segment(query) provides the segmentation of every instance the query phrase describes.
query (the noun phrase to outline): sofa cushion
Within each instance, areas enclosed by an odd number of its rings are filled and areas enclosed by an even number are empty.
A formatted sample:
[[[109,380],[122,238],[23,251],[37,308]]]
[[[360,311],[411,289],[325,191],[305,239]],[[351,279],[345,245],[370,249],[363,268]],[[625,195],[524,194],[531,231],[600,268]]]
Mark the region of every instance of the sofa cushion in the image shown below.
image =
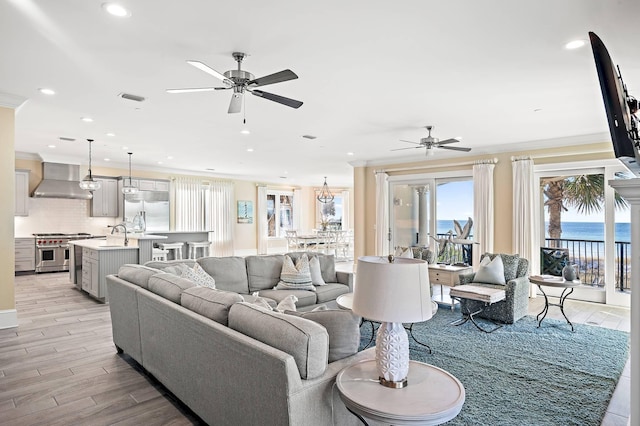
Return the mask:
[[[290,289],[295,290],[304,290],[315,291],[315,287],[312,283],[308,257],[304,255],[297,259],[295,263],[289,256],[285,255],[283,263],[279,283],[273,288],[280,290],[286,290]]]
[[[195,284],[199,286],[207,287],[215,289],[216,287],[215,279],[206,272],[200,265],[196,263],[193,268],[183,268],[181,276],[191,281]]]
[[[286,298],[290,295],[294,295],[299,299],[296,303],[296,307],[302,307],[312,305],[317,303],[317,299],[316,292],[305,290],[277,290],[273,289],[271,290],[262,290],[259,292],[260,296],[268,298],[274,300],[276,303],[276,305]],[[325,288],[323,286],[318,288]]]
[[[309,258],[316,257],[318,258],[320,264],[321,272],[323,279],[326,283],[333,283],[337,282],[336,272],[335,267],[335,256],[321,253],[307,252],[292,252],[287,254],[295,261],[301,256],[306,253]]]
[[[215,280],[217,289],[234,292],[242,294],[249,294],[249,289],[247,279],[247,274],[244,257],[231,256],[229,257],[204,257],[197,260],[197,263]]]
[[[331,301],[336,299],[337,297],[350,291],[348,286],[338,283],[330,283],[316,288],[316,292],[317,298],[315,303],[323,303]]]
[[[482,259],[473,281],[477,283],[497,284],[506,285],[504,265],[503,267],[502,257],[496,255],[491,261],[488,255],[482,258]]]
[[[360,343],[360,328],[359,330],[360,317],[354,315],[351,311],[343,310],[330,310],[327,309],[307,312],[285,311],[288,314],[297,316],[314,321],[321,325],[327,330],[329,337],[329,351],[328,362],[332,362],[352,355],[358,352],[358,348]]]
[[[183,265],[187,266],[192,268],[195,263],[195,260],[185,259],[176,259],[178,260],[158,261],[153,260],[144,263],[144,266],[146,266],[162,270],[169,267],[174,267],[178,266],[179,267]]]
[[[134,264],[125,264],[120,267],[118,273],[118,277],[146,289],[149,289],[148,281],[152,276],[161,272],[160,270],[146,266]]]
[[[196,284],[189,280],[169,273],[161,272],[150,277],[148,284],[150,291],[163,297],[175,303],[180,303],[181,295],[184,290],[196,286]]]
[[[260,308],[244,302],[232,305],[229,314],[229,327],[237,331],[291,355],[295,361],[302,379],[313,379],[323,374],[327,366],[329,346],[329,337],[326,329],[317,323],[306,319]]]
[[[267,255],[265,256],[248,256],[245,258],[246,262],[246,273],[248,280],[249,289],[251,293],[262,290],[271,289],[277,285],[280,280],[280,275],[284,259],[284,255]]]
[[[236,293],[219,290],[206,287],[196,287],[185,289],[182,293],[180,302],[182,306],[190,310],[224,325],[228,325],[228,316],[229,310],[232,305],[243,301],[243,296]]]

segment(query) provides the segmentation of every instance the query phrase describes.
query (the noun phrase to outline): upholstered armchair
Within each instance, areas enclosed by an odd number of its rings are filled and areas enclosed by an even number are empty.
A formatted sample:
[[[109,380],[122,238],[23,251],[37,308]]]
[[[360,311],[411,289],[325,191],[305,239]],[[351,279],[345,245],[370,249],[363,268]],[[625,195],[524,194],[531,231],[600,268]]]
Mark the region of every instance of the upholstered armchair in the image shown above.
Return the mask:
[[[489,256],[492,261],[497,256],[501,256],[504,265],[505,285],[475,282],[476,273],[464,274],[460,274],[460,285],[470,284],[501,289],[505,289],[505,299],[486,307],[478,316],[495,321],[511,324],[524,316],[528,313],[528,303],[530,283],[528,277],[528,269],[529,263],[527,259],[521,258],[517,255],[503,254],[496,254],[486,253],[482,257]],[[484,306],[483,302],[465,299],[461,299],[461,308],[467,312],[475,312],[479,310]]]

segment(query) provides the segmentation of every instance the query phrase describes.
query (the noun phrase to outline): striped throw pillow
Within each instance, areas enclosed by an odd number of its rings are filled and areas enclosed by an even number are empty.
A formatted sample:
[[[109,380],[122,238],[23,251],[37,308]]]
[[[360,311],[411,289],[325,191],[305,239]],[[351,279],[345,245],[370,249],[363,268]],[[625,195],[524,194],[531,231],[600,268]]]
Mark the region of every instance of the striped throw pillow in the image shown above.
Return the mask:
[[[306,290],[315,291],[315,288],[312,283],[309,263],[309,259],[305,253],[297,261],[295,265],[292,258],[285,254],[279,282],[274,289],[301,290]]]

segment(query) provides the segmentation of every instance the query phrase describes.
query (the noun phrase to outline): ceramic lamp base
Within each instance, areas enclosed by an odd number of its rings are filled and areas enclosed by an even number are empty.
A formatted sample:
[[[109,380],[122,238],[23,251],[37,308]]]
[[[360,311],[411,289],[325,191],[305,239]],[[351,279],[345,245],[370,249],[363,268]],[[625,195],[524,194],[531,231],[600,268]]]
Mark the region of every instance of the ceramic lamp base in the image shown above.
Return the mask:
[[[407,333],[402,323],[389,323],[383,322],[378,330],[376,340],[376,362],[380,383],[385,386],[393,388],[404,388],[407,384],[407,377],[409,369],[409,346]]]

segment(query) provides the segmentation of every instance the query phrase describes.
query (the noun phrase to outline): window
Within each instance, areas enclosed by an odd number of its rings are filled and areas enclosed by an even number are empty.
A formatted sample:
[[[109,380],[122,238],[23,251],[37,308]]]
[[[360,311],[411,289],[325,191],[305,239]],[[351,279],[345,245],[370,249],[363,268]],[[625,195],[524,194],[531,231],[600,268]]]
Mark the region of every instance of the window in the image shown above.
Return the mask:
[[[267,190],[267,209],[266,213],[267,217],[267,222],[268,236],[270,237],[285,238],[285,231],[293,229],[293,192],[279,191],[273,191]]]
[[[328,203],[324,203],[317,201],[316,202],[318,206],[318,218],[319,216],[318,225],[319,229],[341,230],[343,221],[343,199],[341,195],[335,195],[333,200]]]

